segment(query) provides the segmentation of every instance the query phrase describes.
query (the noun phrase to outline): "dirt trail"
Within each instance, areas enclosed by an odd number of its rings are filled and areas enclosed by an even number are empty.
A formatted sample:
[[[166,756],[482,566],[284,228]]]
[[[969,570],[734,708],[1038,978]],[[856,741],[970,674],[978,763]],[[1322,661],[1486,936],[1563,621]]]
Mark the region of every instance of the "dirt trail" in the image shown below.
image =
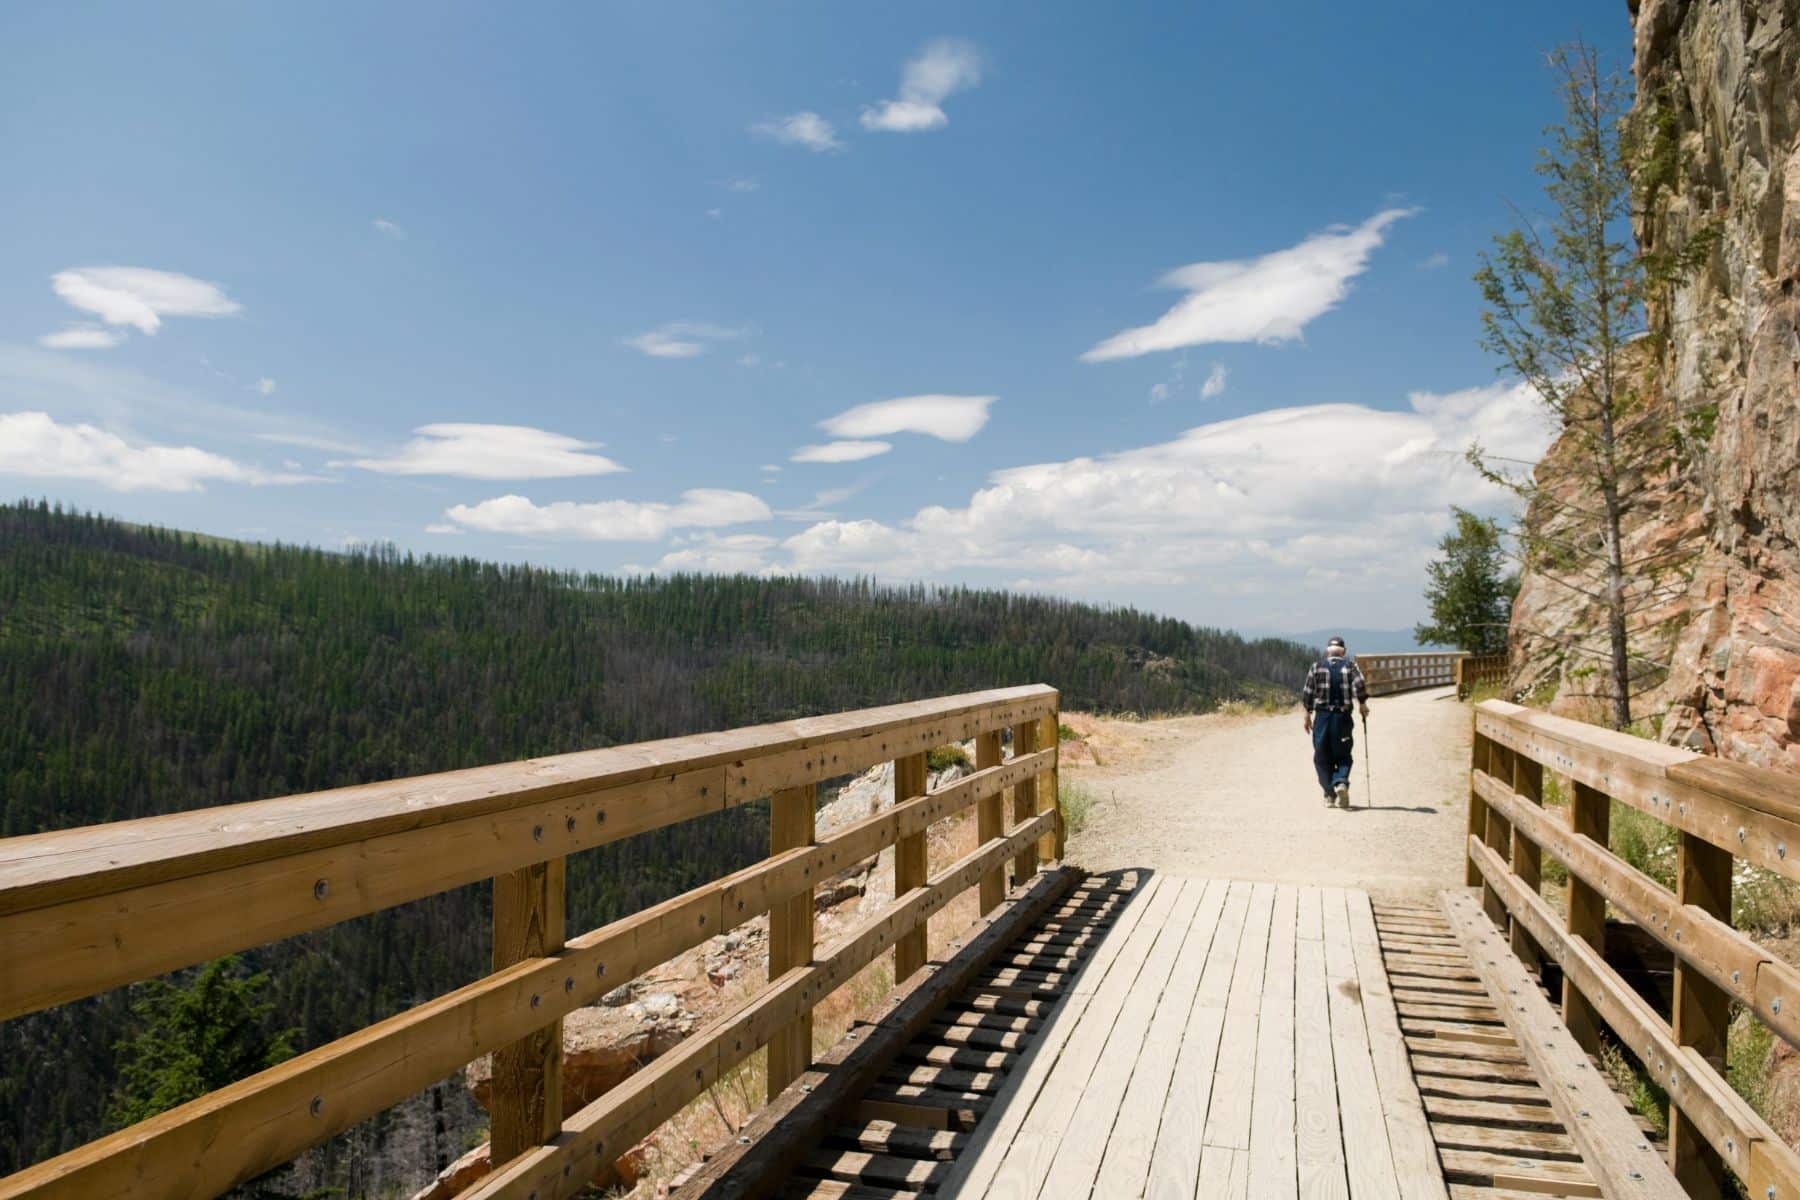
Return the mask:
[[[1144,722],[1074,719],[1091,733],[1100,764],[1069,763],[1064,776],[1088,788],[1096,801],[1085,828],[1070,841],[1069,858],[1092,870],[1141,866],[1200,876],[1358,886],[1383,899],[1430,899],[1440,889],[1461,884],[1470,737],[1470,711],[1445,688],[1372,700],[1367,741],[1359,724],[1350,811],[1327,809],[1321,800],[1298,707],[1276,715],[1211,715]],[[1373,767],[1373,807],[1367,782],[1368,765]]]

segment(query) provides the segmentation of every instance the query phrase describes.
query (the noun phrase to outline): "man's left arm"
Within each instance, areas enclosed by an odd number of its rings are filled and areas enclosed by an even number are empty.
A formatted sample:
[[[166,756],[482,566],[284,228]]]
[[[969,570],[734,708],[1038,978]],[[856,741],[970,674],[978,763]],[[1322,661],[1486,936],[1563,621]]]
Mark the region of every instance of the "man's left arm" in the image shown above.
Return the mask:
[[[1358,664],[1353,661],[1351,667],[1353,693],[1360,707],[1362,715],[1366,718],[1369,710],[1368,699],[1368,690],[1365,678]]]

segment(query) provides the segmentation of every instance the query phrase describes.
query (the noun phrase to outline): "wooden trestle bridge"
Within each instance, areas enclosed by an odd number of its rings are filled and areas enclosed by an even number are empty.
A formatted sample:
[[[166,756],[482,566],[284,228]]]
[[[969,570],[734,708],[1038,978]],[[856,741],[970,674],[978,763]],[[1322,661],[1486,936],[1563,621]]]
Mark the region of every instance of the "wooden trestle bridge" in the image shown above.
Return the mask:
[[[1478,705],[1468,805],[1467,886],[1432,906],[1375,904],[1361,891],[1124,871],[1096,876],[1064,863],[1057,785],[1058,694],[1034,685],[22,838],[0,843],[0,1019],[24,1014],[484,879],[493,879],[494,971],[485,978],[139,1124],[0,1180],[0,1197],[204,1197],[228,1191],[492,1052],[492,1171],[462,1196],[538,1200],[575,1195],[724,1074],[766,1046],[771,1098],[736,1139],[677,1182],[677,1197],[1398,1197],[1407,1200],[1751,1195],[1756,1200],[1800,1200],[1800,1158],[1724,1081],[1726,1030],[1736,1008],[1800,1044],[1800,974],[1731,927],[1734,865],[1800,879],[1800,798],[1793,777],[1707,759],[1501,702]],[[560,1112],[561,1018],[682,952],[766,912],[770,924],[768,983],[586,1108]],[[565,939],[562,882],[566,856],[737,804],[770,803],[771,853],[761,863],[599,929]],[[893,847],[895,900],[828,942],[814,939],[814,886]],[[856,971],[887,953],[900,986],[880,1009],[813,1062],[812,1009]],[[1678,884],[1672,893],[1609,852],[1612,805],[1644,811],[1679,832]],[[892,760],[897,803],[823,838],[813,824],[816,785]],[[1666,948],[1673,962],[1673,1005],[1633,989],[1605,956],[1609,911]],[[1625,1049],[1670,1097],[1666,1134],[1629,1110],[1595,1056],[1607,1044]],[[926,920],[972,888],[982,916],[940,959],[927,961]],[[928,861],[927,828],[972,807],[978,848],[953,862]],[[973,738],[977,770],[930,792],[926,752]],[[1567,891],[1553,905],[1541,885],[1546,855],[1566,868]]]

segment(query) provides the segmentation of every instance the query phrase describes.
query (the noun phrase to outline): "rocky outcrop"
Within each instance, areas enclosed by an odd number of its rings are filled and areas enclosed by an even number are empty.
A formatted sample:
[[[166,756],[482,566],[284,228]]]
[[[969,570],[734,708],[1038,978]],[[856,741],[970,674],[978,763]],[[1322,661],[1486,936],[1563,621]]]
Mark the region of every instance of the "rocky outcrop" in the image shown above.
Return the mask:
[[[1658,417],[1694,438],[1693,461],[1668,479],[1662,503],[1627,533],[1641,545],[1682,543],[1681,585],[1667,603],[1639,616],[1640,653],[1663,664],[1660,682],[1636,704],[1640,711],[1662,713],[1662,739],[1750,763],[1800,770],[1800,54],[1800,0],[1643,0],[1634,6],[1637,105],[1674,136],[1680,169],[1657,188],[1636,226],[1641,246],[1654,253],[1709,242],[1706,262],[1649,307],[1655,360],[1648,365],[1648,397]],[[1528,572],[1515,613],[1515,631],[1551,628],[1599,632],[1598,613]],[[1515,635],[1514,685],[1522,690],[1547,681],[1559,684],[1557,706],[1588,714],[1570,668],[1528,637]],[[1554,447],[1540,470],[1576,472],[1581,465]]]

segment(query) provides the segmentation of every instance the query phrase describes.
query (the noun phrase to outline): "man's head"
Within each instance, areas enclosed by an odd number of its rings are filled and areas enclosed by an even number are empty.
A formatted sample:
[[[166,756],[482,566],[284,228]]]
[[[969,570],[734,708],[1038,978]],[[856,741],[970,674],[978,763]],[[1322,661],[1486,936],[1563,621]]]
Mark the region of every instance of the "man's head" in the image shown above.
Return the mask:
[[[1327,656],[1333,658],[1342,657],[1348,652],[1343,637],[1333,636],[1328,639],[1326,646]]]

